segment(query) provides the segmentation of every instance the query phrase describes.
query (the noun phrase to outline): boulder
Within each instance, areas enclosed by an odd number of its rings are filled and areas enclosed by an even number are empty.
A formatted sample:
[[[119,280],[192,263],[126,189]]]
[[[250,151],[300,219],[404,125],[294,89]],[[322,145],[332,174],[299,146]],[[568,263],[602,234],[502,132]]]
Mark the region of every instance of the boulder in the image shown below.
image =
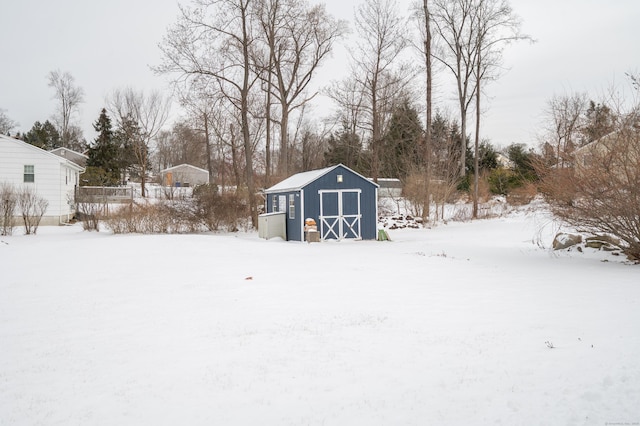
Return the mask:
[[[587,243],[591,241],[595,241],[604,243],[613,246],[620,246],[621,242],[618,238],[610,236],[611,235],[595,235],[597,236],[588,237],[585,239]]]
[[[553,241],[552,246],[554,250],[562,250],[573,246],[582,243],[582,236],[578,234],[558,233],[555,237]]]

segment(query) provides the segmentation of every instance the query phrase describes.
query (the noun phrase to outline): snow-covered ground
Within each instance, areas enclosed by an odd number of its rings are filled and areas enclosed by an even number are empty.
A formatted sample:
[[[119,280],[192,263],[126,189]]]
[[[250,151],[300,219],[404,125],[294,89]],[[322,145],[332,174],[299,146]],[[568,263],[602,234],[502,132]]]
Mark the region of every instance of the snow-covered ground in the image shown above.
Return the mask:
[[[39,228],[37,236],[0,236],[0,425],[573,425],[638,424],[640,420],[640,268],[608,253],[587,250],[555,252],[549,250],[555,229],[543,213],[521,212],[498,218],[419,229],[390,230],[391,242],[349,241],[310,244],[258,239],[257,233],[182,235],[117,235],[83,232],[81,226]]]

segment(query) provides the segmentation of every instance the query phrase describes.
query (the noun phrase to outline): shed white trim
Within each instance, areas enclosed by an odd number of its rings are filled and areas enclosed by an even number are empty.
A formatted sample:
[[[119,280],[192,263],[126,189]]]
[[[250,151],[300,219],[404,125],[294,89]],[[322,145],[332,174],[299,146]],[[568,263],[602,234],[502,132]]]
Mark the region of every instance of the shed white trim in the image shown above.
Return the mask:
[[[356,239],[361,239],[361,220],[362,216],[361,211],[361,195],[362,191],[359,189],[342,189],[340,190],[319,190],[320,212],[319,218],[320,224],[320,237],[323,241],[327,239],[334,238],[340,240],[344,238],[350,230]],[[344,214],[343,205],[343,195],[346,193],[357,193],[357,209],[356,214]],[[323,194],[336,194],[337,198],[337,215],[325,215],[323,203]]]
[[[358,176],[366,180],[377,187],[379,187],[379,185],[356,172],[341,164],[317,170],[308,171],[295,174],[273,186],[265,190],[265,193],[283,192],[290,191],[297,191],[314,181],[335,169],[341,166],[349,170]]]

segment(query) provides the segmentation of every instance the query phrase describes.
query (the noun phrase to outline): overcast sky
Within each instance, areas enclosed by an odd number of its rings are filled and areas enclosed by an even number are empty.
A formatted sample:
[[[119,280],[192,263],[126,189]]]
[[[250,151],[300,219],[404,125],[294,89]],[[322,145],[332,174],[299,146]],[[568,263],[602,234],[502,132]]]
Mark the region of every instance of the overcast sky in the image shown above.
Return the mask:
[[[91,125],[97,118],[108,94],[115,89],[129,87],[147,90],[157,89],[169,92],[165,78],[154,75],[149,67],[160,62],[158,44],[179,13],[176,0],[114,0],[107,2],[84,0],[22,0],[3,2],[0,26],[0,108],[19,124],[18,131],[27,132],[35,121],[45,122],[54,112],[53,90],[47,86],[47,74],[53,70],[69,71],[85,93],[85,102],[81,107],[79,122],[89,143],[97,137]],[[501,148],[516,141],[536,146],[546,104],[552,96],[575,92],[588,92],[592,98],[599,99],[612,84],[622,87],[629,86],[624,72],[640,71],[640,0],[511,0],[511,5],[523,22],[522,30],[537,40],[535,44],[523,42],[507,48],[504,58],[505,71],[499,80],[487,87],[488,98],[483,109],[482,136]],[[327,0],[328,11],[341,19],[352,20],[357,0]],[[338,52],[326,63],[322,76],[340,77],[346,57]],[[455,111],[454,95],[443,83],[435,92],[438,106]],[[406,8],[410,0],[397,0],[400,6]],[[450,77],[440,71],[440,81]]]

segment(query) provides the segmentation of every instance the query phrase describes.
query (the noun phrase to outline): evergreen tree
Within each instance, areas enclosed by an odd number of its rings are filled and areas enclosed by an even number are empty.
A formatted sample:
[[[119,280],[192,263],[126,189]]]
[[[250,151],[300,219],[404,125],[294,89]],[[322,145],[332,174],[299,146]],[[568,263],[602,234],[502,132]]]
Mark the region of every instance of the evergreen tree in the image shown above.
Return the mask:
[[[538,178],[535,171],[534,162],[536,155],[531,148],[527,150],[525,145],[515,143],[508,146],[506,151],[509,159],[513,164],[513,171],[523,180],[530,181],[534,181]]]
[[[490,172],[498,168],[497,152],[491,143],[487,141],[482,141],[478,147],[478,165],[480,175],[484,172]],[[473,191],[474,167],[474,149],[471,148],[469,144],[469,140],[467,137],[465,165],[466,174],[457,188],[462,191]]]
[[[116,141],[110,118],[107,114],[106,109],[103,108],[99,117],[93,126],[98,135],[93,144],[89,149],[87,166],[102,170],[102,173],[97,171],[91,175],[98,176],[105,182],[93,182],[93,184],[102,185],[116,185],[120,182],[121,176],[121,168],[120,153]]]
[[[47,120],[44,124],[36,121],[30,130],[22,136],[22,140],[28,143],[48,151],[56,148],[61,147],[61,140],[60,135],[53,124]]]
[[[394,110],[390,121],[388,130],[384,137],[383,152],[381,164],[381,176],[398,178],[403,179],[416,167],[422,162],[422,156],[420,150],[420,140],[424,131],[419,120],[417,110],[410,104],[408,100],[404,100],[401,105]]]
[[[136,120],[129,115],[123,119],[115,133],[116,146],[118,147],[119,157],[119,165],[122,171],[132,171],[134,165],[138,166],[135,171],[139,176],[143,168],[140,164],[148,164],[149,158],[149,150],[146,144],[141,130]]]
[[[479,171],[489,171],[498,168],[497,152],[491,143],[487,141],[482,141],[478,147],[479,163]]]
[[[356,171],[363,172],[363,164],[361,160],[362,148],[362,144],[358,135],[350,131],[345,124],[342,129],[339,133],[330,136],[327,142],[328,150],[324,153],[325,164],[328,165],[342,164]]]
[[[438,112],[432,123],[432,153],[435,167],[434,172],[434,178],[446,180],[456,177],[459,170],[460,154],[460,148],[462,137],[458,123],[454,121],[450,121]]]
[[[615,128],[615,118],[610,108],[605,105],[597,104],[592,100],[590,100],[588,109],[585,111],[584,124],[582,128],[580,141],[582,146],[594,141],[612,132]]]

